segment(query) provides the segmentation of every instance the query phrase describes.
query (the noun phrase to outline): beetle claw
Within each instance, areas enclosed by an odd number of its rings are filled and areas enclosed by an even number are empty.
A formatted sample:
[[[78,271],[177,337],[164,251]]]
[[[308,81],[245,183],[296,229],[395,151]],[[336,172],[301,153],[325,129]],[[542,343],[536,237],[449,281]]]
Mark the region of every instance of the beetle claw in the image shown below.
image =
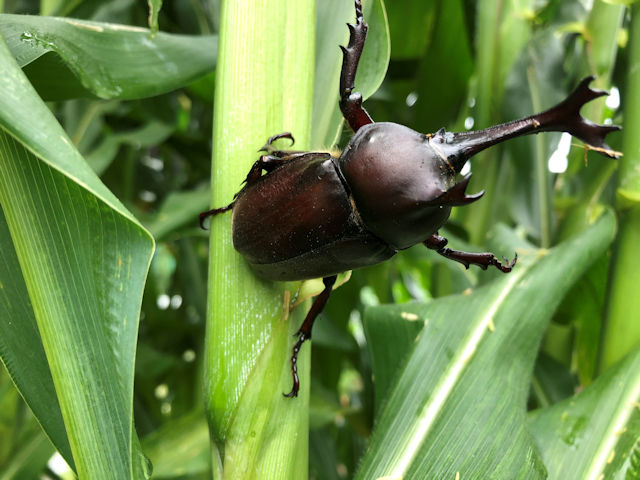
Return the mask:
[[[491,263],[504,273],[508,273],[512,270],[516,263],[518,258],[517,253],[515,253],[513,260],[509,260],[505,257],[503,257],[503,262],[501,262],[494,258],[495,261]]]
[[[269,137],[266,144],[257,151],[262,152],[271,153],[278,150],[276,148],[271,145],[277,140],[285,138],[291,140],[291,146],[293,146],[295,142],[293,135],[289,132],[285,132]]]

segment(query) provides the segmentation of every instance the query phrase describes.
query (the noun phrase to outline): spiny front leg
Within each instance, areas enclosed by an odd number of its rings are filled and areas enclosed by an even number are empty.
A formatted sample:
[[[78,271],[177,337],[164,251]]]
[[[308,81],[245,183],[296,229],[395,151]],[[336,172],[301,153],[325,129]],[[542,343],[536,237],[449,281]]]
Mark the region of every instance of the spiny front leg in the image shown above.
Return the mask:
[[[362,105],[362,94],[354,90],[354,85],[356,73],[360,57],[362,53],[366,38],[368,26],[364,21],[363,17],[361,0],[355,0],[356,24],[347,24],[350,32],[350,38],[347,47],[340,46],[343,53],[343,59],[340,80],[340,100],[339,105],[344,117],[354,132],[363,126],[373,122],[373,121]]]
[[[448,240],[436,233],[423,242],[426,247],[435,251],[446,258],[456,261],[462,264],[467,268],[471,265],[476,265],[485,270],[490,266],[494,266],[504,273],[510,273],[517,260],[517,253],[512,261],[504,260],[504,264],[497,259],[494,254],[486,252],[480,253],[476,253],[453,250],[446,247]]]
[[[323,278],[323,282],[325,287],[321,293],[316,298],[303,323],[297,333],[298,339],[293,348],[291,359],[291,369],[293,380],[293,386],[291,391],[287,394],[282,394],[286,397],[297,397],[299,389],[299,378],[297,372],[297,358],[301,347],[304,342],[311,339],[312,328],[315,320],[325,306],[328,300],[337,277],[336,275]]]

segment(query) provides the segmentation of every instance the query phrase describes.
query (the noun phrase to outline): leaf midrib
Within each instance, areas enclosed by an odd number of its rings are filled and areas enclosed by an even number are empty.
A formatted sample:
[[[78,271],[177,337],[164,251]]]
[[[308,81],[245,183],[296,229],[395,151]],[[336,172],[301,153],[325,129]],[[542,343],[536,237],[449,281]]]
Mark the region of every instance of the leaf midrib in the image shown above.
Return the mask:
[[[528,269],[522,268],[510,274],[499,295],[488,307],[485,313],[478,320],[475,326],[460,344],[447,368],[441,377],[428,401],[423,408],[413,428],[405,437],[405,446],[398,450],[407,452],[399,458],[390,475],[394,477],[402,478],[414,460],[435,421],[454,388],[476,351],[479,344],[489,330],[495,314],[508,297],[510,292],[514,290],[515,286]]]
[[[619,402],[611,421],[608,423],[608,427],[604,433],[599,447],[594,454],[584,477],[586,480],[603,478],[604,471],[609,461],[609,457],[620,437],[617,432],[622,431],[633,411],[636,407],[635,403],[640,396],[640,381],[633,382],[633,388],[627,388]]]

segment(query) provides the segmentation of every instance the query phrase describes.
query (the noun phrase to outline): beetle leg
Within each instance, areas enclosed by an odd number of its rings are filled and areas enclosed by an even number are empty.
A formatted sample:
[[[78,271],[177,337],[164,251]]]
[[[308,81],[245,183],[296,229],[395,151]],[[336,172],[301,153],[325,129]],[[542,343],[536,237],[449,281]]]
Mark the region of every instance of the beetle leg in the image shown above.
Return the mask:
[[[426,247],[435,251],[446,258],[456,261],[462,264],[467,268],[471,265],[476,265],[485,270],[490,266],[494,266],[505,273],[510,273],[517,260],[517,253],[512,261],[504,260],[504,264],[497,259],[494,254],[488,252],[480,253],[465,252],[450,249],[446,246],[448,242],[447,238],[440,236],[437,232],[423,242]]]
[[[271,146],[276,140],[284,138],[289,139],[291,142],[292,147],[295,142],[294,138],[290,132],[282,132],[284,133],[277,134],[270,137],[267,142],[259,151],[263,151],[269,153],[276,150]]]
[[[289,160],[289,158],[285,158],[272,155],[261,155],[259,159],[252,166],[243,183],[250,185],[256,182],[262,175],[263,170],[268,173],[272,171],[283,163]]]
[[[204,220],[210,216],[214,216],[232,209],[234,204],[235,204],[235,200],[228,205],[220,208],[214,209],[200,213],[199,216],[200,227],[204,230],[206,230],[204,224]]]
[[[363,126],[373,122],[373,121],[362,105],[362,94],[354,90],[354,83],[358,65],[363,49],[368,29],[368,25],[364,21],[363,17],[361,0],[355,0],[356,20],[355,24],[347,24],[350,32],[350,38],[347,47],[340,46],[343,53],[343,59],[340,80],[340,100],[339,105],[344,117],[354,132]]]
[[[311,339],[312,328],[315,320],[322,311],[328,300],[337,277],[336,275],[323,278],[323,282],[325,286],[324,290],[317,296],[311,308],[307,314],[304,321],[299,329],[296,333],[298,339],[293,347],[291,359],[291,368],[293,380],[293,386],[291,391],[287,394],[282,394],[286,397],[297,397],[299,389],[299,380],[297,372],[297,358],[301,347],[304,342]]]

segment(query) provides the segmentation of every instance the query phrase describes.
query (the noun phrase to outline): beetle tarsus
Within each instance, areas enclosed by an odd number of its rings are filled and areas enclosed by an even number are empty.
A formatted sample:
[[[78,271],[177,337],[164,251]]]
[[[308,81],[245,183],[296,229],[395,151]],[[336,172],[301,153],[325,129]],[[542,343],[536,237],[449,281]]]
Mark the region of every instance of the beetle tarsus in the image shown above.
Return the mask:
[[[323,278],[324,288],[322,292],[317,296],[311,308],[307,314],[300,328],[295,334],[299,337],[292,350],[291,363],[291,369],[293,381],[293,386],[291,391],[287,394],[282,393],[287,398],[297,397],[299,389],[299,379],[297,371],[297,358],[301,347],[304,342],[311,339],[311,334],[314,322],[325,306],[330,296],[334,284],[338,276],[333,275],[328,277]]]
[[[293,382],[292,390],[288,394],[283,393],[284,396],[288,398],[293,398],[298,396],[299,386],[300,385],[299,378],[297,372],[297,357],[300,349],[303,343],[310,338],[303,333],[299,331],[297,332],[298,338],[293,348],[293,352],[291,358],[291,367]]]
[[[220,214],[232,209],[234,204],[235,204],[235,200],[228,205],[220,208],[218,208],[203,212],[199,214],[199,220],[200,226],[204,231],[206,228],[204,225],[204,221],[206,218]]]
[[[274,152],[280,152],[274,148],[272,144],[279,139],[285,138],[291,140],[291,146],[293,146],[295,142],[294,138],[290,132],[285,132],[269,137],[266,144],[257,151],[260,152],[265,152],[271,154]]]
[[[490,265],[495,266],[504,273],[510,273],[513,268],[517,262],[518,257],[516,252],[514,256],[513,260],[509,261],[507,258],[503,257],[503,262],[500,262],[495,256],[490,260],[490,264],[485,267],[480,266],[485,269]],[[486,255],[492,255],[491,253]]]
[[[360,92],[354,91],[354,85],[357,68],[363,50],[368,29],[368,26],[363,17],[361,0],[355,0],[356,20],[356,24],[347,24],[350,32],[350,38],[347,47],[340,46],[343,53],[343,59],[340,80],[340,100],[339,105],[344,117],[354,132],[356,132],[363,126],[373,122],[373,121],[362,105],[363,98]]]
[[[437,232],[422,243],[428,248],[434,250],[439,254],[446,258],[459,262],[467,268],[471,265],[475,265],[485,270],[490,266],[494,266],[504,273],[509,273],[515,265],[517,261],[517,253],[512,261],[504,260],[504,264],[497,259],[494,254],[487,252],[478,253],[453,250],[447,247],[448,242],[447,238],[440,236]]]

